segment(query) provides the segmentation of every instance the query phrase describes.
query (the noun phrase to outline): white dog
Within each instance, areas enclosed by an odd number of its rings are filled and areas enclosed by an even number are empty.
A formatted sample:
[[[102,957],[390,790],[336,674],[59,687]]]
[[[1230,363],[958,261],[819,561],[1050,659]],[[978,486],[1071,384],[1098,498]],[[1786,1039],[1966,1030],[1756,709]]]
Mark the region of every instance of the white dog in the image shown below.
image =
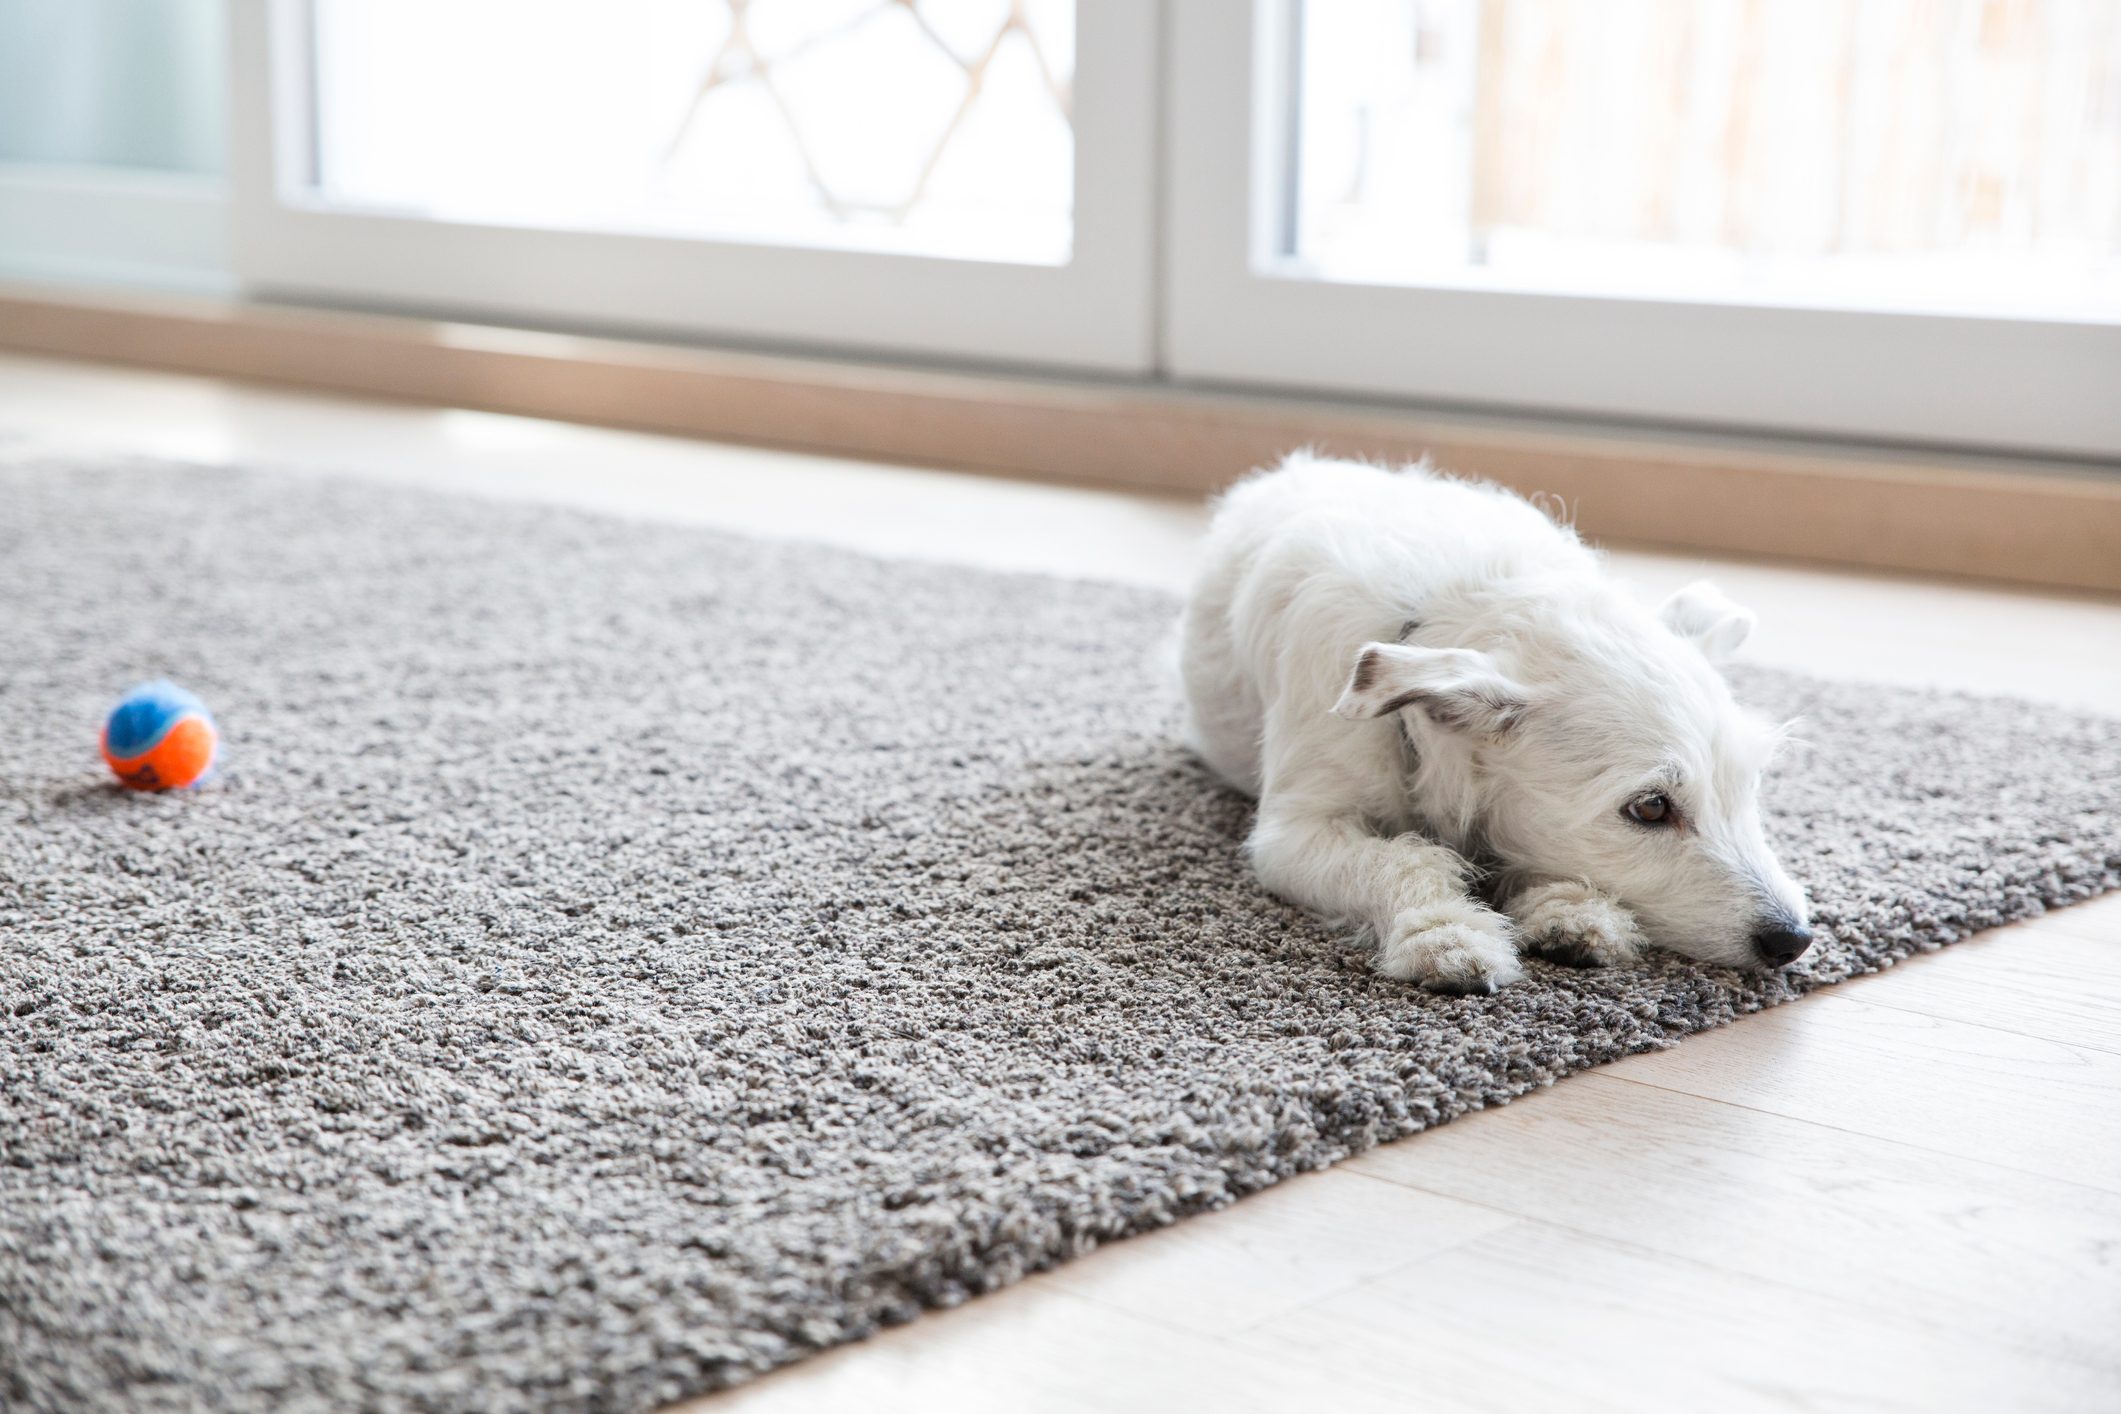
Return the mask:
[[[1713,663],[1746,637],[1753,617],[1704,582],[1680,591],[1654,616],[1614,586],[1578,537],[1508,491],[1412,469],[1397,472],[1300,455],[1235,487],[1220,504],[1183,628],[1182,662],[1193,746],[1220,775],[1260,801],[1248,848],[1259,880],[1280,897],[1374,935],[1379,971],[1445,992],[1486,992],[1521,977],[1517,947],[1573,966],[1624,963],[1647,941],[1714,964],[1782,967],[1810,946],[1806,902],[1764,841],[1757,786],[1781,733],[1739,709]]]

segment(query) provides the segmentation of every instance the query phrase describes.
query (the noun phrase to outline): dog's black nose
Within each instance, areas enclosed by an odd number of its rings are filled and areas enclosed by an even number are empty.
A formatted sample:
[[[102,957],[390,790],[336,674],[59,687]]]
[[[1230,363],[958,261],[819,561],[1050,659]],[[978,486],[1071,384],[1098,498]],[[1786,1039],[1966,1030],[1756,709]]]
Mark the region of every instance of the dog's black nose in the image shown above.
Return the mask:
[[[1801,926],[1784,926],[1776,924],[1763,926],[1752,937],[1752,946],[1765,965],[1774,968],[1784,967],[1801,957],[1811,945],[1812,935],[1809,930]]]

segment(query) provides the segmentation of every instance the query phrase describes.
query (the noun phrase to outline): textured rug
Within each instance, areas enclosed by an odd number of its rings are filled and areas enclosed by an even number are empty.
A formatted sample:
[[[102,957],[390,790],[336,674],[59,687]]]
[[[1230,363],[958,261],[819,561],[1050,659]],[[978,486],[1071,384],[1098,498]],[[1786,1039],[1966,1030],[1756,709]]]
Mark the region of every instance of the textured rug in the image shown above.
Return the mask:
[[[1770,981],[1666,960],[1604,974],[1546,967],[1494,999],[1440,999],[1376,977],[1328,932],[1256,890],[1237,857],[1248,804],[1214,787],[1173,742],[1174,702],[1157,665],[1174,603],[1140,590],[900,563],[549,510],[267,475],[145,466],[22,466],[0,470],[0,1400],[21,1409],[370,1407],[639,1409],[734,1381],[1468,1111],[1991,926],[2121,885],[2121,724],[2029,705],[1744,672],[1741,692],[1771,712],[1805,715],[1813,742],[1773,783],[1773,832],[1814,899],[1823,941],[1796,976]],[[108,783],[94,754],[99,714],[122,685],[162,674],[198,690],[220,715],[227,766],[196,794],[141,798]]]

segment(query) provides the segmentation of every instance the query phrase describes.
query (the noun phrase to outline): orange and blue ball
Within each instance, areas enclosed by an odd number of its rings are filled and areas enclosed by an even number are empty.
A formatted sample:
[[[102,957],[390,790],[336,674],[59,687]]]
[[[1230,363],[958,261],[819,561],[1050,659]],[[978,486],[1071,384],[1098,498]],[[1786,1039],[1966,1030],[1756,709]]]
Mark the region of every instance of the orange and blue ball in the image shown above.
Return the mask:
[[[219,737],[210,713],[198,697],[169,681],[155,681],[131,689],[110,713],[102,737],[102,755],[124,786],[139,790],[181,789],[197,784],[214,766]]]

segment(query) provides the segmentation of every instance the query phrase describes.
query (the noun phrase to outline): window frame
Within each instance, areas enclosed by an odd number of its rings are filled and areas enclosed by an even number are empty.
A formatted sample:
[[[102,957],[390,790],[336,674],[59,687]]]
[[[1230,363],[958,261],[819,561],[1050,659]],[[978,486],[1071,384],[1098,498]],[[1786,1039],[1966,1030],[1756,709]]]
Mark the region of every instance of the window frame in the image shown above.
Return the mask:
[[[1274,247],[1285,225],[1293,115],[1288,43],[1302,0],[1170,0],[1167,254],[1162,295],[1166,370],[1179,379],[1639,421],[2109,458],[2121,455],[2121,323],[1550,293],[1531,290],[1332,282],[1302,277]]]
[[[1120,373],[1149,373],[1155,358],[1156,143],[1161,0],[1077,0],[1074,232],[1069,262],[1048,266],[679,236],[524,228],[335,210],[305,194],[312,179],[310,0],[239,0],[230,11],[231,146],[228,189],[231,264],[246,292],[271,298],[379,305],[438,314],[724,340]]]
[[[227,290],[224,186],[219,176],[123,167],[0,161],[0,275],[32,279],[219,294]]]

